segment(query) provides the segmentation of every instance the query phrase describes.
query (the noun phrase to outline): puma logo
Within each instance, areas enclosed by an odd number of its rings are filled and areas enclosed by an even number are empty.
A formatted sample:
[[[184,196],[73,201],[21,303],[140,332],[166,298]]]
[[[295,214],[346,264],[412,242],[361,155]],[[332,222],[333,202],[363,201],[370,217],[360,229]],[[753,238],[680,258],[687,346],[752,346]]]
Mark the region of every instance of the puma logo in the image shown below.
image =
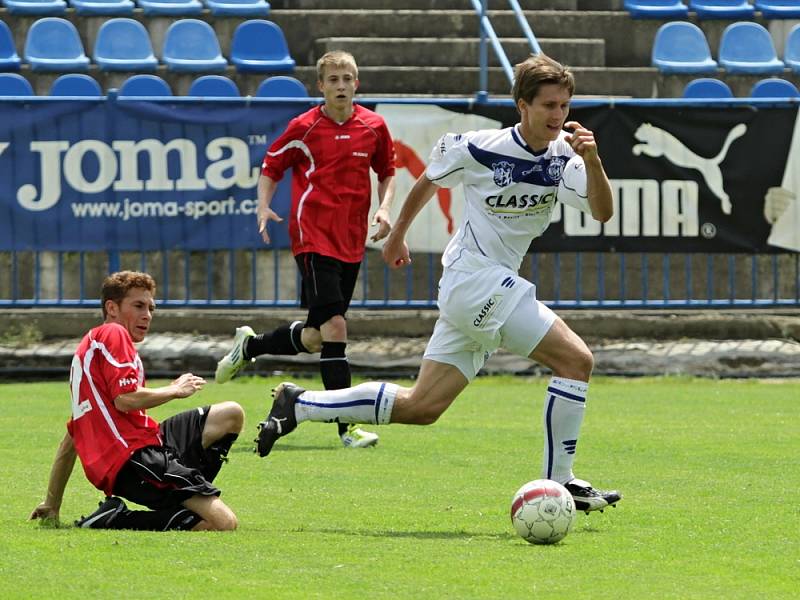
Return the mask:
[[[633,154],[637,156],[643,154],[647,156],[657,158],[662,156],[672,163],[683,168],[698,170],[703,177],[707,186],[720,199],[722,212],[730,215],[733,209],[728,195],[724,190],[722,173],[719,165],[724,161],[730,146],[734,141],[745,134],[748,127],[744,124],[736,125],[729,133],[720,151],[715,157],[705,158],[697,155],[672,134],[649,123],[642,123],[633,135],[640,143],[633,146]]]

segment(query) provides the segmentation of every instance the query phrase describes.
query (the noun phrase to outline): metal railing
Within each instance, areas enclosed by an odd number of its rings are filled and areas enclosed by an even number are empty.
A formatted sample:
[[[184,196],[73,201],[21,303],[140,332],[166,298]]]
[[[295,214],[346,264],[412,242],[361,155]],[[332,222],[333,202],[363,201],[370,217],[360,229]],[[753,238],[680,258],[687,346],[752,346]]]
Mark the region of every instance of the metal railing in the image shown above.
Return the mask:
[[[477,101],[485,101],[489,99],[488,86],[488,49],[487,40],[491,44],[497,58],[508,80],[509,84],[513,85],[514,79],[513,69],[492,24],[488,14],[488,0],[471,0],[479,21],[479,90],[476,95]],[[541,54],[541,49],[518,1],[514,0],[509,0],[509,4],[526,39],[533,54]]]
[[[740,307],[800,307],[800,253],[764,254],[633,254],[602,252],[528,254],[520,272],[536,284],[538,297],[553,308],[703,308]],[[106,273],[121,269],[150,271],[158,281],[159,305],[177,307],[214,307],[225,308],[298,306],[300,284],[291,251],[266,249],[195,252],[184,251],[107,253],[99,252],[14,252],[0,254],[0,307],[28,308],[37,307],[97,306],[97,292]],[[412,266],[400,271],[388,270],[377,251],[369,250],[365,256],[351,306],[359,308],[436,308],[437,283],[442,271],[438,253],[413,254]]]

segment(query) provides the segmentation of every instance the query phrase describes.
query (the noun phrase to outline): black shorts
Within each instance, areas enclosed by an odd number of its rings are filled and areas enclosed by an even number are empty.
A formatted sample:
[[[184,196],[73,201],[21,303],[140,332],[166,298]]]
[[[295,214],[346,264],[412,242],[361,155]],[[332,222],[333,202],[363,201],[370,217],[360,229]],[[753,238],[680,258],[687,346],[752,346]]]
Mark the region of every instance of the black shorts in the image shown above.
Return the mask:
[[[361,262],[351,263],[314,253],[302,253],[295,257],[302,279],[301,307],[308,309],[308,317],[305,325],[318,329],[324,323],[334,316],[339,315],[344,316],[349,307],[357,280]]]
[[[113,491],[115,495],[155,510],[179,505],[185,500],[195,495],[218,496],[222,493],[212,484],[206,474],[205,451],[202,445],[202,433],[210,406],[182,412],[167,419],[159,425],[164,446],[148,446],[135,451],[119,472],[116,479]]]

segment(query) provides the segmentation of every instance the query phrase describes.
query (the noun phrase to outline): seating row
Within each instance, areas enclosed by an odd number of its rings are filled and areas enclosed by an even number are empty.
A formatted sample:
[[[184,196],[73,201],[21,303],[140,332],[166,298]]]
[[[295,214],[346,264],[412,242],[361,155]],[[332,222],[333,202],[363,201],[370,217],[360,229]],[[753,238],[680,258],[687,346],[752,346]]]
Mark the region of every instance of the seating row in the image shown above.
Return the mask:
[[[724,81],[713,78],[699,78],[691,81],[685,86],[682,97],[692,99],[722,99],[734,97],[732,90]],[[757,82],[751,87],[749,98],[800,98],[800,92],[794,84],[788,80],[777,78],[767,78]]]
[[[199,14],[207,7],[213,15],[255,17],[268,15],[271,6],[264,0],[203,0],[206,6],[198,0],[135,0],[145,15],[162,15],[189,16]],[[69,0],[69,5],[75,9],[76,14],[87,15],[129,15],[133,13],[136,4],[131,0]],[[10,14],[45,15],[60,15],[66,11],[68,3],[64,0],[1,0]]]
[[[27,33],[23,60],[35,71],[86,71],[90,64],[77,30],[70,21],[57,17],[46,17],[34,21]],[[140,22],[129,18],[122,17],[109,19],[99,29],[95,42],[92,58],[101,71],[155,71],[158,64],[147,30]],[[223,55],[214,29],[204,21],[196,19],[180,19],[171,24],[165,35],[162,59],[168,70],[179,72],[221,72],[227,68],[228,62]],[[255,19],[239,23],[232,37],[230,60],[237,70],[243,72],[293,72],[295,66],[282,31],[274,22]],[[0,20],[0,70],[18,70],[22,61],[16,51],[10,31],[5,23]]]
[[[786,66],[796,73],[800,73],[800,25],[794,26],[786,37],[783,60],[779,60],[770,33],[758,23],[746,21],[734,23],[725,28],[720,40],[718,55],[719,64],[712,58],[709,45],[703,32],[698,26],[688,22],[678,21],[663,24],[657,32],[652,51],[652,64],[663,73],[683,73],[694,74],[715,72],[719,66],[731,74],[780,74]]]
[[[765,19],[777,19],[800,18],[800,3],[796,0],[755,0],[754,5],[745,0],[689,0],[688,5],[679,0],[625,0],[624,7],[633,18],[657,18],[661,19],[687,17],[690,11],[694,12],[699,19],[751,19],[758,10]]]
[[[70,73],[59,76],[53,83],[50,90],[49,96],[101,97],[103,93],[97,81],[88,75],[79,73]],[[118,89],[118,96],[157,97],[174,96],[168,83],[159,76],[150,74],[138,74],[127,78]],[[242,97],[235,83],[229,78],[218,75],[205,75],[193,80],[187,96],[237,98]],[[258,87],[255,96],[264,97],[309,98],[306,87],[298,80],[289,76],[272,76],[262,81]],[[0,96],[34,96],[33,88],[27,79],[16,73],[0,73]]]

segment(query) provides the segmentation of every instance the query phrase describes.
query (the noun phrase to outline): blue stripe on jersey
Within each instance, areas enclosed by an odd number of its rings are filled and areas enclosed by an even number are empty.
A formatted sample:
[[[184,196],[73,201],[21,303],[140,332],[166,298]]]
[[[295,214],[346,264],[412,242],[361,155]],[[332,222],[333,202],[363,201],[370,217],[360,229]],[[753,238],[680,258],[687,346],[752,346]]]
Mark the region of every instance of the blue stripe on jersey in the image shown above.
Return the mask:
[[[560,155],[537,161],[532,161],[497,153],[482,149],[472,143],[468,143],[468,149],[473,158],[488,169],[496,173],[500,171],[509,174],[512,182],[498,187],[506,187],[512,183],[524,183],[542,186],[556,186],[560,180],[561,169],[558,169],[559,175],[557,179],[552,179],[548,173],[550,163],[556,158],[563,166],[570,157]]]
[[[547,387],[547,391],[558,396],[576,401],[585,403],[587,398],[569,393],[551,386]]]

